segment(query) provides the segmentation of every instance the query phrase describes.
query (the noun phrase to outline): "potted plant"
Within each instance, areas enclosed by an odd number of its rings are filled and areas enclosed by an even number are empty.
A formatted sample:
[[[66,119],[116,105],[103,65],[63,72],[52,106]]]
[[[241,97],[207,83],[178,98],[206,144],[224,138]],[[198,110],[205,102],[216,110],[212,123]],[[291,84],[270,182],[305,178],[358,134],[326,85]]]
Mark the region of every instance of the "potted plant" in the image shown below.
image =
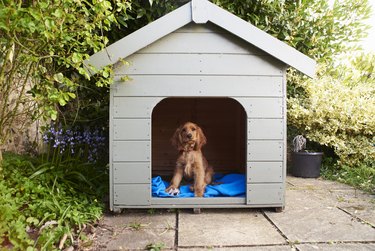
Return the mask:
[[[307,178],[316,178],[320,176],[320,169],[322,158],[323,152],[311,152],[306,150],[306,139],[301,135],[297,135],[293,140],[293,151],[291,157],[291,163],[292,161],[291,169],[291,173],[293,176]]]

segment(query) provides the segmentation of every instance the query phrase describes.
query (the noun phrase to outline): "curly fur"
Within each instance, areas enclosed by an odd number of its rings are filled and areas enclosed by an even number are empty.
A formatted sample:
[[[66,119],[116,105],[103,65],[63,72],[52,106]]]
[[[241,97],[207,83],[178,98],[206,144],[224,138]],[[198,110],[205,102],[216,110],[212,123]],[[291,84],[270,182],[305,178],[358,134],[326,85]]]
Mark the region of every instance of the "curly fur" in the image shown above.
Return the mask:
[[[201,128],[196,123],[188,122],[176,129],[176,130],[171,140],[172,145],[176,147],[179,152],[173,177],[171,181],[171,185],[165,191],[173,195],[178,189],[182,179],[185,175],[185,177],[194,179],[194,183],[191,189],[193,190],[196,197],[203,197],[206,185],[211,183],[214,172],[212,167],[208,165],[207,159],[203,156],[201,149],[207,142],[207,140]]]

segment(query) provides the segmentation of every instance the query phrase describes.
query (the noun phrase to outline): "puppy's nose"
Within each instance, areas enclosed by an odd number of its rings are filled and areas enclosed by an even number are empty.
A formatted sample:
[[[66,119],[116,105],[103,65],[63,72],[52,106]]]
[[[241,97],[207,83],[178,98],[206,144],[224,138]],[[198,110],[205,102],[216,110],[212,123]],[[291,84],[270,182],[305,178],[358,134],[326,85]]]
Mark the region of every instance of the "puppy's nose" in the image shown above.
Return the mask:
[[[192,138],[192,134],[190,133],[188,133],[187,136],[190,140]]]

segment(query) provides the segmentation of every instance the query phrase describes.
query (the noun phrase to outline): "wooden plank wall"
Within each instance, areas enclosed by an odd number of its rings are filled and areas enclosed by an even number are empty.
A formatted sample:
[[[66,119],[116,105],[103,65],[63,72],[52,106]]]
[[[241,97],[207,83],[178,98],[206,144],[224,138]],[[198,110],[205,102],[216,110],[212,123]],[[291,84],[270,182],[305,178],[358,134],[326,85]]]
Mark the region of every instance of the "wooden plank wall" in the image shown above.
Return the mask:
[[[285,65],[238,38],[212,25],[189,25],[161,39],[127,58],[129,65],[120,65],[115,68],[115,82],[111,91],[111,138],[112,150],[111,169],[112,193],[114,204],[121,205],[150,205],[150,197],[123,196],[124,188],[132,187],[134,191],[147,185],[152,175],[161,174],[172,175],[177,153],[170,143],[170,139],[177,127],[185,121],[194,121],[202,127],[209,141],[203,150],[205,155],[217,172],[247,172],[248,190],[257,195],[246,201],[250,204],[267,204],[263,197],[269,192],[274,193],[269,204],[280,204],[280,188],[283,182],[284,141],[285,137],[284,76]],[[130,80],[126,82],[120,80],[126,76]]]

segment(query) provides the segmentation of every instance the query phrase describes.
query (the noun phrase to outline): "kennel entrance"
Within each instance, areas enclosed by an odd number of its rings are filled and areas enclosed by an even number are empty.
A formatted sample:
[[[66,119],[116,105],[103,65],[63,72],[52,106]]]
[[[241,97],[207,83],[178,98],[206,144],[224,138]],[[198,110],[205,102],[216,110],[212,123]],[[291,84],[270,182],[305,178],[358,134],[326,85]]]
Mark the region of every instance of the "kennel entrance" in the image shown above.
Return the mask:
[[[196,123],[202,128],[207,140],[207,144],[202,148],[203,153],[210,165],[214,167],[215,172],[226,174],[229,173],[245,173],[246,167],[246,127],[247,119],[245,111],[242,107],[236,100],[228,98],[167,98],[158,103],[152,113],[152,176],[159,175],[167,177],[172,176],[175,165],[178,151],[172,146],[170,140],[176,129],[182,124],[189,121]]]
[[[181,205],[185,205],[188,199],[192,204],[196,199],[201,204],[208,200],[212,203],[221,204],[226,200],[231,203],[245,204],[246,184],[245,180],[246,172],[246,160],[247,142],[246,138],[247,118],[246,113],[241,104],[235,100],[230,98],[166,98],[157,104],[153,110],[152,115],[152,131],[151,144],[152,168],[151,172],[153,178],[159,176],[165,181],[169,182],[173,174],[178,154],[178,151],[171,144],[170,140],[176,129],[181,125],[188,121],[194,122],[201,127],[207,139],[207,143],[202,149],[203,154],[214,169],[217,177],[227,175],[227,177],[243,178],[242,187],[233,189],[243,190],[243,196],[231,196],[219,195],[213,198],[162,198],[158,195],[153,194],[152,201],[154,203],[172,204],[181,203]],[[186,187],[192,182],[184,179]],[[231,194],[230,190],[227,194]]]

